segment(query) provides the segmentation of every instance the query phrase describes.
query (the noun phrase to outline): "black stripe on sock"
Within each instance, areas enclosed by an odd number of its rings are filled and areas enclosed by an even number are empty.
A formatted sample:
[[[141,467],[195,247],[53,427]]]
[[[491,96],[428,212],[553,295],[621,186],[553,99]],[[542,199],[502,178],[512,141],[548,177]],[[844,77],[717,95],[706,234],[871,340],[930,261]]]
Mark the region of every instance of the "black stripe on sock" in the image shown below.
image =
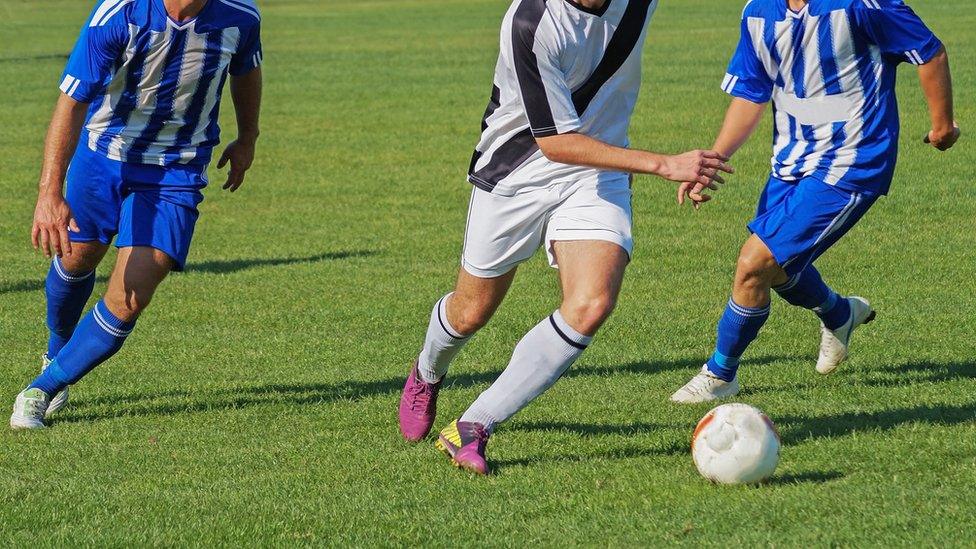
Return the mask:
[[[587,345],[577,342],[572,339],[561,330],[555,320],[553,315],[550,315],[549,319],[551,323],[553,328],[560,337],[568,344],[578,349],[583,350],[587,349]]]
[[[453,332],[447,327],[446,323],[442,317],[441,310],[441,305],[444,299],[443,297],[436,305],[437,315],[438,321],[442,328],[442,330],[452,338],[458,340],[462,340],[467,339],[466,337],[457,335]]]

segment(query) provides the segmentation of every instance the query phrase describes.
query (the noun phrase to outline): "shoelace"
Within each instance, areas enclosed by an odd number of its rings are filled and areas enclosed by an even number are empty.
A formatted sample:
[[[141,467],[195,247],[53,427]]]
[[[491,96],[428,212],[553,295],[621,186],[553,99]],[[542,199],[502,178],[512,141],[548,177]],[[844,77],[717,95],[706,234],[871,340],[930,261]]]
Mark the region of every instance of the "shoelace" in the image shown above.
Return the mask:
[[[822,327],[822,348],[829,352],[836,352],[842,349],[838,348],[841,344],[838,337],[830,330],[826,327]]]
[[[45,404],[42,400],[36,399],[26,399],[25,404],[25,411],[30,415],[42,415],[45,410]]]
[[[482,425],[476,423],[464,430],[468,432],[463,433],[463,435],[467,435],[474,439],[474,440],[478,445],[478,450],[480,454],[484,454],[488,438],[487,432]],[[462,436],[462,439],[467,437]]]
[[[424,412],[428,411],[431,403],[433,392],[432,388],[426,383],[419,379],[416,379],[417,383],[412,384],[412,388],[410,406],[411,410],[417,412]]]
[[[689,383],[691,385],[690,389],[686,387],[686,389],[690,394],[697,395],[702,394],[708,391],[710,387],[717,385],[720,380],[714,377],[702,374],[695,377],[702,381]]]

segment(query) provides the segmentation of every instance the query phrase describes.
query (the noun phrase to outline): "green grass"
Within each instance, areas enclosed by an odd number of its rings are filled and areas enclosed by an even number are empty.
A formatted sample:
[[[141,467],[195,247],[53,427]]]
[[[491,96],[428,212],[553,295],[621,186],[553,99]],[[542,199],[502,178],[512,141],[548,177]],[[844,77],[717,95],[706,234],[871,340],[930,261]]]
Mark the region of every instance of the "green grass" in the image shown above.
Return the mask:
[[[736,252],[767,168],[769,122],[735,160],[739,172],[705,210],[676,209],[671,184],[639,177],[634,201],[637,247],[618,310],[587,353],[559,384],[497,433],[489,449],[497,474],[474,479],[451,468],[429,443],[408,446],[396,433],[395,408],[404,371],[417,352],[432,303],[448,289],[455,276],[469,188],[462,180],[490,87],[504,0],[268,0],[263,3],[267,91],[258,161],[241,193],[208,189],[187,273],[170,277],[123,351],[73,389],[72,405],[44,433],[0,433],[0,544],[169,545],[572,545],[971,546],[976,544],[976,301],[972,140],[943,156],[919,143],[928,119],[910,67],[901,71],[902,157],[892,193],[819,265],[838,290],[867,295],[879,309],[879,320],[858,334],[853,360],[833,377],[813,373],[818,333],[814,318],[780,303],[748,357],[741,400],[759,406],[777,422],[785,442],[780,468],[770,484],[756,488],[711,486],[697,475],[687,449],[692,427],[709,406],[672,407],[666,397],[696,370],[712,346],[714,324],[725,304]],[[7,403],[35,373],[45,338],[42,281],[48,265],[27,244],[42,137],[64,60],[89,2],[0,0],[0,335],[3,349],[0,393]],[[718,88],[736,36],[741,0],[663,1],[652,27],[645,57],[645,83],[631,130],[634,145],[668,152],[709,145],[728,101]],[[555,276],[539,255],[523,268],[505,306],[457,360],[442,399],[442,421],[458,416],[504,365],[517,339],[559,303]],[[959,119],[965,129],[974,118],[976,16],[967,0],[916,0],[913,4],[947,42],[954,63]],[[231,108],[225,108],[225,138],[234,136]]]

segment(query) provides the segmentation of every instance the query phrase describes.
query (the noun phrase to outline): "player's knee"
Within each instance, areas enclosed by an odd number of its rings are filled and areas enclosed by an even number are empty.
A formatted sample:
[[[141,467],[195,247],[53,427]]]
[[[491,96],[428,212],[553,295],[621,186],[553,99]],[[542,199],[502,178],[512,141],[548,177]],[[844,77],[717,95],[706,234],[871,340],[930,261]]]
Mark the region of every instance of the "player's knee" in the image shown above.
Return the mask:
[[[62,256],[60,259],[61,266],[71,275],[78,275],[88,273],[95,269],[98,265],[101,259],[101,254],[94,253],[87,251],[79,246],[76,246],[72,254]]]
[[[737,286],[745,286],[749,287],[756,286],[768,285],[772,276],[776,272],[777,264],[775,258],[766,250],[760,250],[753,248],[744,248],[740,254],[737,263],[735,282]]]
[[[110,288],[103,298],[110,312],[122,321],[129,322],[134,322],[139,316],[148,306],[152,297],[152,292],[144,290],[131,288],[118,290]]]
[[[452,319],[452,326],[460,335],[469,336],[473,334],[485,326],[489,321],[492,315],[492,311],[488,308],[475,305],[464,309],[460,313],[455,319]]]
[[[564,319],[574,329],[584,335],[593,336],[612,313],[616,304],[616,299],[607,293],[602,295],[588,296],[566,300],[560,310]]]

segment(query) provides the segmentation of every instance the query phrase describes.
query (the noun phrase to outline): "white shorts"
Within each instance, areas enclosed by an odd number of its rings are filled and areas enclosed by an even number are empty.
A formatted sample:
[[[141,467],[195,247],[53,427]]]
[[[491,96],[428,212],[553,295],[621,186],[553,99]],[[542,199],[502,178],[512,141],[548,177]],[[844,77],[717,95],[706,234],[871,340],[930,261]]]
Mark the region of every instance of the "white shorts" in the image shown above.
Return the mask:
[[[600,240],[619,244],[630,256],[633,250],[631,192],[629,177],[620,174],[608,179],[605,174],[598,183],[595,179],[526,190],[511,196],[499,196],[477,188],[472,191],[462,257],[462,267],[469,273],[480,278],[493,278],[505,274],[534,255],[539,248],[545,245],[550,265],[558,268],[552,245],[556,241]]]

